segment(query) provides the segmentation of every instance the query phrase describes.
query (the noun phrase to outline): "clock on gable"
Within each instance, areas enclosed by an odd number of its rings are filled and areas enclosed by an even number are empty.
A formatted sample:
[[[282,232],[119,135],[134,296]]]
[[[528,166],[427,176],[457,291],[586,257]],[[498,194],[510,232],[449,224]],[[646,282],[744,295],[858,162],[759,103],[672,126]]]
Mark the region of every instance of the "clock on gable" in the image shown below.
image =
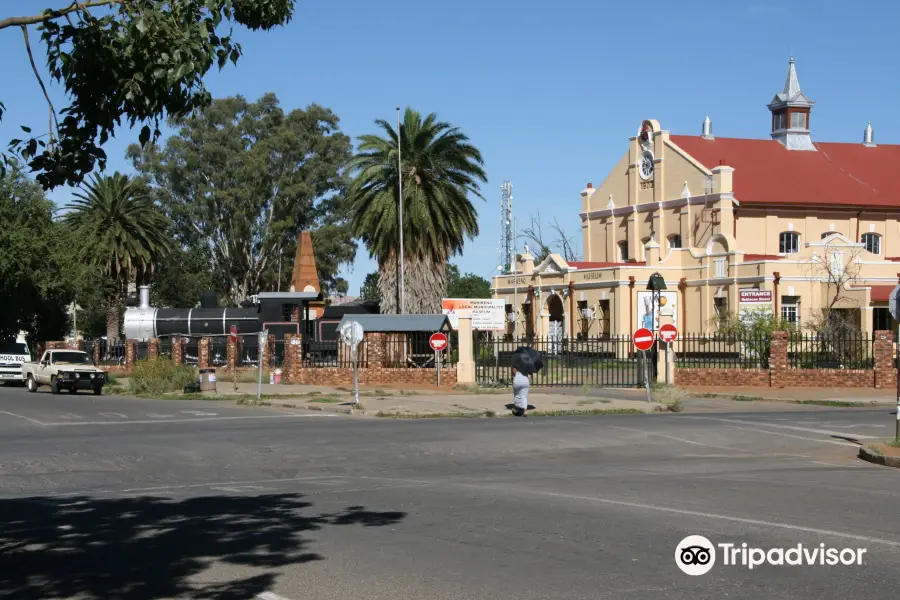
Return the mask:
[[[652,179],[654,172],[654,155],[648,150],[642,151],[639,167],[639,174],[642,180],[646,181]]]

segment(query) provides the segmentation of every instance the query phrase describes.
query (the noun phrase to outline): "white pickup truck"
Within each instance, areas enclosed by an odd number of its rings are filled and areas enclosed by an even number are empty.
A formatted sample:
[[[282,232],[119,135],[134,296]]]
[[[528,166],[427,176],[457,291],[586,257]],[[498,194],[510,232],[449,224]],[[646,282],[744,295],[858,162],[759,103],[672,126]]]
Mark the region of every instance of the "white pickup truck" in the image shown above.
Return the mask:
[[[103,386],[108,381],[107,374],[102,370],[94,366],[91,357],[86,353],[81,351],[62,349],[46,350],[40,362],[27,362],[22,364],[22,373],[29,391],[36,392],[41,385],[49,385],[53,394],[57,394],[64,389],[71,393],[75,393],[80,389],[92,389],[95,395],[101,395]]]
[[[23,363],[31,360],[31,356],[30,351],[23,335],[20,335],[17,339],[4,342],[0,342],[0,381],[4,384],[20,384],[25,382],[21,367]]]

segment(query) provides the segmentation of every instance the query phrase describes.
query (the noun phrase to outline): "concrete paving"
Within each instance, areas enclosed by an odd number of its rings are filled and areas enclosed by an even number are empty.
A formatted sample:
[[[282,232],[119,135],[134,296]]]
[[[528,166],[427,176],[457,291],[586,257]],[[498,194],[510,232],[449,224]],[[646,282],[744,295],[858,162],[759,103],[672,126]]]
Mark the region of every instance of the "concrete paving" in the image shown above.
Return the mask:
[[[719,411],[701,413],[509,419],[384,420],[320,415],[222,403],[39,394],[0,388],[0,588],[10,600],[41,598],[262,600],[430,598],[443,599],[595,599],[698,598],[893,599],[900,570],[900,520],[895,518],[900,472],[856,460],[857,444],[890,435],[895,418],[890,408]],[[865,547],[862,566],[724,566],[721,555],[709,574],[692,578],[675,567],[675,546],[689,534],[704,535],[713,542],[760,547]]]

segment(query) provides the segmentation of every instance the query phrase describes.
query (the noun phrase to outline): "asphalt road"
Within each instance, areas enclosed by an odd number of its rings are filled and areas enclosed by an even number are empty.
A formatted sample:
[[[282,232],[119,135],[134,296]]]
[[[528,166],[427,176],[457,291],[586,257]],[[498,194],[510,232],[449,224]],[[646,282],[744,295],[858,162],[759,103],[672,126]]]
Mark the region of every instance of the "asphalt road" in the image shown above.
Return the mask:
[[[430,598],[437,599],[628,599],[895,598],[900,568],[899,471],[856,461],[856,444],[891,434],[895,415],[885,408],[662,415],[620,415],[538,419],[380,420],[234,406],[228,403],[160,401],[25,393],[22,389],[0,388],[0,588],[9,600],[42,598],[261,600]],[[724,566],[720,553],[710,573],[692,578],[676,568],[675,549],[691,533],[740,547],[866,548],[862,566]]]

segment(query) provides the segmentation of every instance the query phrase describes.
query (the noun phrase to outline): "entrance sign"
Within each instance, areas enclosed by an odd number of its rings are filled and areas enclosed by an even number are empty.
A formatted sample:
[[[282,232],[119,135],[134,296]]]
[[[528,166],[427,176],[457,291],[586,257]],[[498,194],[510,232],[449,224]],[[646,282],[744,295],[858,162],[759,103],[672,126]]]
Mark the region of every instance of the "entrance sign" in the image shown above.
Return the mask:
[[[752,321],[761,317],[769,316],[773,316],[773,292],[769,290],[762,290],[751,288],[739,290],[739,300],[738,315],[742,321]]]
[[[653,333],[647,328],[638,328],[633,335],[633,341],[634,345],[638,350],[645,351],[649,350],[652,346],[654,341]]]
[[[671,343],[677,338],[678,330],[674,325],[670,324],[662,325],[659,331],[659,339],[667,343]]]
[[[443,298],[442,303],[442,313],[448,316],[454,330],[458,329],[458,318],[462,316],[472,318],[472,330],[505,330],[507,325],[507,319],[504,299],[473,299]]]
[[[448,340],[446,334],[440,332],[436,332],[430,336],[429,342],[430,346],[434,351],[439,352],[445,349],[448,344]]]

